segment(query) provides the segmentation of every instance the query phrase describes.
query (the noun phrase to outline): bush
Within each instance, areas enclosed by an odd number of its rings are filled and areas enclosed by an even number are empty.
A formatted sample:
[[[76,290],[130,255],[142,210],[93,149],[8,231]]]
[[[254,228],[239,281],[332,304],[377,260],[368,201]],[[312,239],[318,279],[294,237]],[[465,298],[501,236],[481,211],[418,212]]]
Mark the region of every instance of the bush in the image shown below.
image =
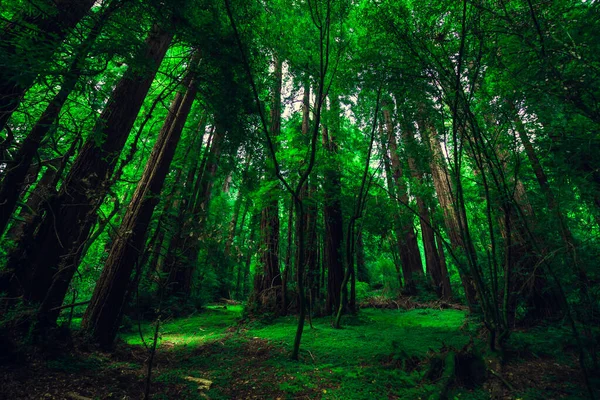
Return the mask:
[[[359,303],[361,302],[367,298],[372,294],[370,285],[366,282],[356,281],[356,287],[355,285],[356,293],[356,302]]]

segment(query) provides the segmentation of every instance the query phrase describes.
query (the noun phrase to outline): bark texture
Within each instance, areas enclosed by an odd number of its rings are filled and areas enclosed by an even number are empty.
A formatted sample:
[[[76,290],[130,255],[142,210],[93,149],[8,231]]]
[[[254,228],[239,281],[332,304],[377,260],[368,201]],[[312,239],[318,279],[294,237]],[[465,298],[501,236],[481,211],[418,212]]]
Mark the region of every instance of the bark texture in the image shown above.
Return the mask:
[[[134,193],[101,275],[97,283],[90,303],[83,317],[82,326],[100,345],[110,345],[114,340],[128,297],[128,293],[137,282],[131,278],[132,272],[137,268],[136,275],[139,275],[141,250],[145,244],[146,233],[161,192],[178,144],[197,92],[196,84],[189,73],[187,80],[189,83],[186,91],[178,93],[173,101],[167,118],[160,132],[144,171]]]
[[[62,280],[56,285],[67,286],[77,267],[80,253],[95,222],[97,208],[102,202],[108,190],[107,184],[114,169],[119,156],[160,64],[171,42],[172,34],[155,27],[147,39],[140,56],[140,60],[148,65],[148,69],[134,71],[129,69],[114,90],[108,103],[78,155],[58,194],[48,207],[35,237],[24,238],[25,243],[19,248],[25,250],[11,256],[10,264],[18,279],[13,281],[19,286],[15,291],[24,293],[25,299],[37,303],[43,302],[54,279]],[[46,300],[52,302],[63,301],[56,298]],[[35,245],[36,252],[29,251]]]
[[[387,136],[387,142],[391,160],[391,170],[394,183],[397,189],[396,196],[400,206],[400,215],[398,231],[399,251],[406,292],[414,292],[414,275],[418,276],[423,274],[423,267],[421,259],[416,236],[411,215],[402,208],[409,203],[408,192],[403,180],[403,169],[400,160],[397,141],[389,107],[389,104],[384,104],[383,113]]]

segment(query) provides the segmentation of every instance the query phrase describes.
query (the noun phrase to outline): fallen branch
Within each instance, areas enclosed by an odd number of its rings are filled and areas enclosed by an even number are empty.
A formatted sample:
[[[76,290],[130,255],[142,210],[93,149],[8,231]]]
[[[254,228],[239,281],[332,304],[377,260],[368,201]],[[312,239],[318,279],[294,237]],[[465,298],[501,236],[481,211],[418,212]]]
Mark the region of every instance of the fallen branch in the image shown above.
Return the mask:
[[[53,311],[60,310],[68,308],[72,308],[90,303],[90,300],[86,301],[71,304],[53,308],[49,311]]]

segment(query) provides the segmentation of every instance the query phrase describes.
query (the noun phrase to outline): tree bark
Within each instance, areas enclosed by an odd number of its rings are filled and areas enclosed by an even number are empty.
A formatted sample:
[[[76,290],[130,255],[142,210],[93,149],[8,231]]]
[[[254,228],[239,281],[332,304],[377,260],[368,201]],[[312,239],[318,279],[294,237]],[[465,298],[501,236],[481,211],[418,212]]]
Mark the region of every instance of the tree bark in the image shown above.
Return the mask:
[[[229,225],[228,234],[225,244],[225,248],[224,253],[226,257],[229,257],[231,253],[231,248],[233,244],[234,239],[236,235],[237,228],[239,215],[242,207],[243,199],[244,189],[243,189],[250,165],[250,155],[247,155],[246,158],[244,170],[242,174],[242,181],[239,187],[238,186],[238,191],[234,205],[234,208],[231,220]]]
[[[453,194],[450,178],[441,144],[434,129],[431,125],[419,121],[422,136],[425,143],[429,145],[430,160],[429,161],[433,182],[439,204],[442,209],[444,224],[453,250],[467,251],[461,234],[461,230],[457,212],[460,208],[454,204]],[[477,304],[475,284],[472,276],[465,268],[458,268],[465,294],[466,299],[470,309],[473,310]],[[463,220],[466,224],[466,215],[463,215]]]
[[[573,237],[566,220],[564,216],[558,207],[554,193],[550,185],[546,174],[526,131],[525,126],[517,114],[514,119],[516,126],[516,131],[523,145],[528,158],[539,185],[546,199],[547,205],[550,211],[554,212],[559,224],[562,238],[565,244],[568,248],[572,247],[574,243]],[[512,103],[509,104],[511,108],[516,114],[516,109]]]
[[[343,249],[344,234],[343,229],[343,215],[341,205],[341,181],[340,162],[338,154],[338,147],[335,136],[339,131],[339,97],[331,95],[331,108],[332,118],[331,129],[323,125],[322,132],[322,143],[326,153],[327,160],[323,173],[324,177],[323,188],[324,249],[323,254],[323,262],[327,272],[327,294],[325,310],[328,315],[335,313],[340,307],[342,283],[344,278]]]
[[[320,299],[318,288],[318,281],[319,275],[317,253],[317,238],[316,231],[318,212],[314,199],[316,191],[316,186],[313,179],[309,177],[306,182],[300,194],[300,198],[304,205],[304,221],[303,226],[305,230],[304,258],[306,277],[306,282],[308,290],[309,306],[309,315],[315,312],[315,304],[318,304]],[[303,99],[303,109],[302,134],[306,139],[310,140],[310,121],[309,117],[310,111],[310,84],[305,81]],[[297,238],[301,237],[298,233]]]
[[[280,231],[278,194],[272,192],[267,194],[266,203],[261,213],[261,240],[260,259],[262,266],[261,270],[255,274],[253,301],[259,310],[278,313],[281,309],[282,299],[282,292],[281,288],[283,282],[279,265],[279,245]],[[281,100],[282,78],[282,63],[278,57],[274,57],[274,67],[275,85],[272,96],[271,121],[270,132],[272,137],[276,137],[280,134],[281,126]]]
[[[293,235],[294,217],[294,199],[290,198],[289,208],[288,212],[287,231],[287,242],[285,258],[284,263],[284,268],[282,278],[282,306],[281,315],[287,315],[288,305],[287,286],[289,282],[289,277],[293,276],[292,269],[293,271],[292,254]]]
[[[189,72],[186,79],[189,83],[185,93],[178,93],[173,101],[168,117],[160,132],[143,174],[137,186],[96,287],[90,303],[82,319],[82,327],[101,345],[110,345],[114,341],[121,317],[128,298],[127,294],[135,283],[130,278],[135,267],[139,268],[139,259],[145,243],[146,233],[161,192],[178,144],[197,92],[196,84],[192,76],[193,72]],[[195,67],[197,57],[192,57],[191,69]]]
[[[399,238],[400,246],[399,250],[403,273],[406,293],[412,293],[415,291],[413,276],[414,274],[423,276],[423,268],[411,214],[401,210],[400,213],[400,221]],[[403,172],[398,152],[398,146],[389,108],[384,103],[383,113],[387,134],[388,143],[391,160],[392,175],[397,191],[397,199],[400,203],[400,207],[405,207],[402,205],[408,205],[409,201],[407,189],[403,181]]]
[[[379,123],[380,144],[381,146],[387,187],[391,201],[394,206],[393,219],[393,225],[395,238],[390,234],[390,248],[392,255],[399,288],[403,287],[401,268],[401,262],[399,259],[397,251],[401,246],[401,237],[399,215],[397,211],[397,205],[396,188],[394,184],[390,158],[387,143],[388,139],[384,132],[383,122]],[[394,238],[396,243],[393,245]]]
[[[431,219],[429,213],[429,208],[426,203],[419,190],[417,190],[415,195],[418,210],[426,262],[426,270],[431,279],[435,290],[438,296],[442,298],[444,291],[448,292],[448,287],[444,288],[445,278],[443,273],[441,264],[436,246],[436,241]],[[402,131],[402,135],[408,154],[407,160],[411,174],[417,185],[423,186],[423,170],[418,166],[413,154],[418,154],[417,145],[412,128],[407,125]],[[447,296],[451,294],[446,293]]]
[[[199,174],[194,185],[194,189],[188,202],[181,210],[179,222],[180,228],[175,235],[168,253],[167,265],[170,272],[167,285],[168,293],[186,297],[191,294],[193,275],[201,245],[201,241],[210,203],[212,188],[219,164],[221,152],[221,146],[225,138],[223,130],[220,126],[215,126],[213,138],[208,152],[200,167]]]
[[[26,300],[37,302],[43,301],[56,274],[65,270],[74,272],[77,267],[79,254],[96,220],[96,211],[109,189],[106,185],[114,168],[123,147],[160,64],[171,42],[172,34],[154,27],[141,52],[140,60],[151,66],[146,70],[129,70],[114,90],[108,103],[98,120],[92,133],[83,146],[63,184],[58,195],[49,206],[45,216],[34,238],[23,238],[28,242],[22,248],[36,248],[36,252],[28,251],[12,255],[10,262],[18,278],[15,282],[21,286]]]
[[[363,235],[362,229],[357,235],[356,250],[356,279],[360,282],[370,283],[368,271],[366,265],[364,244]]]
[[[54,184],[58,172],[61,159],[55,159],[53,162],[48,164],[44,172],[33,190],[28,197],[26,203],[21,209],[17,220],[11,226],[7,232],[7,237],[13,240],[17,240],[23,235],[25,227],[28,223],[31,223],[34,217],[42,212],[43,204],[47,201],[57,192]]]
[[[86,59],[89,50],[98,37],[105,22],[112,12],[112,8],[106,10],[91,30],[88,36],[80,46],[67,71],[59,92],[50,102],[41,116],[25,139],[14,157],[11,161],[0,186],[0,236],[4,232],[15,208],[21,192],[29,169],[34,158],[37,154],[42,141],[55,125],[64,104],[75,87],[81,73],[82,64]],[[2,108],[2,100],[0,100],[0,111]]]

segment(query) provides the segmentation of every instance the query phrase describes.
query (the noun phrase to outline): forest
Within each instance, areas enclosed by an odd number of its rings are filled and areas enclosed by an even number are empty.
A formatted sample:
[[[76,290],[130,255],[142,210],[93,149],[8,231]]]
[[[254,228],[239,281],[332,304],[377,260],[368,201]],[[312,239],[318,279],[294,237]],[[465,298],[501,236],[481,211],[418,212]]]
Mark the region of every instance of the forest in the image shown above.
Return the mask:
[[[1,0],[0,5],[0,399],[600,399],[600,9],[597,0]]]

